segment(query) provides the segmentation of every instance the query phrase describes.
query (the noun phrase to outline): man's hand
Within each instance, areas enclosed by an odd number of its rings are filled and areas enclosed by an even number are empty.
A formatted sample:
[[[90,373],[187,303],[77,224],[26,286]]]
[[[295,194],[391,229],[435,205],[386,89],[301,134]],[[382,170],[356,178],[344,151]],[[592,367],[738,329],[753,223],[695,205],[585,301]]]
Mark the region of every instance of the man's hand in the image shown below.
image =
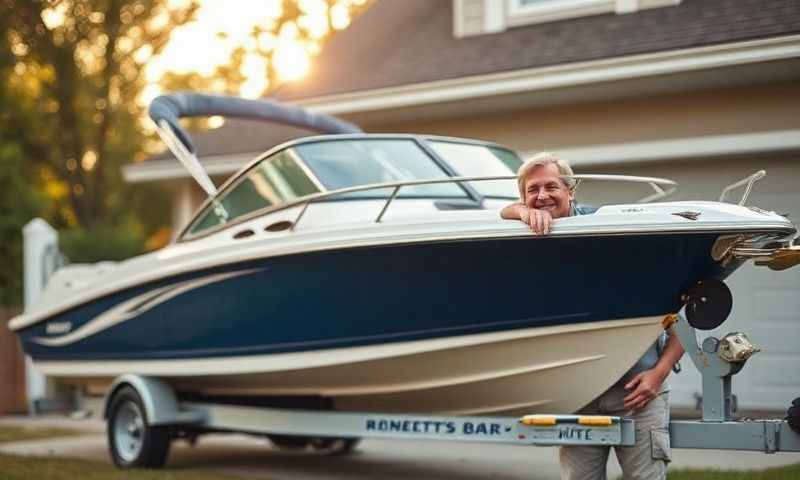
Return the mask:
[[[684,352],[683,348],[675,333],[670,329],[670,334],[663,351],[656,365],[651,369],[642,372],[638,374],[629,382],[625,385],[625,389],[631,391],[623,400],[625,408],[634,410],[643,408],[658,394],[664,381],[667,377],[672,369],[673,365],[680,359]]]
[[[641,372],[625,385],[625,389],[631,392],[623,399],[625,409],[634,410],[638,410],[643,408],[653,399],[657,396],[665,379],[669,373],[669,369],[664,373],[661,368],[655,367],[654,368]]]
[[[528,217],[527,222],[523,219],[530,227],[533,232],[537,234],[544,235],[549,234],[551,230],[551,225],[553,220],[551,214],[546,210],[528,209]]]
[[[518,219],[529,225],[532,231],[537,234],[549,234],[551,230],[551,225],[553,220],[552,216],[548,211],[542,210],[532,209],[521,203],[517,202],[503,208],[501,212],[501,218],[508,219]]]

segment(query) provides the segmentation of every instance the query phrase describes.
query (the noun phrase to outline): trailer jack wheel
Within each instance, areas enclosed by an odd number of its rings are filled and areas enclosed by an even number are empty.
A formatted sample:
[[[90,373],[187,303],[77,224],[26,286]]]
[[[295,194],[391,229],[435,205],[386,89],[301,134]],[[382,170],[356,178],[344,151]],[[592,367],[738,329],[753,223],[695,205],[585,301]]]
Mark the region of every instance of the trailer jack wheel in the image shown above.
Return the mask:
[[[159,468],[165,464],[169,452],[170,442],[170,432],[168,427],[162,426],[152,426],[147,424],[142,401],[138,393],[133,388],[126,386],[115,393],[108,410],[107,436],[113,463],[120,468]]]
[[[792,403],[787,412],[787,421],[791,429],[796,433],[800,434],[800,397],[797,397]]]
[[[332,455],[345,455],[351,453],[356,447],[360,440],[359,438],[318,437],[287,435],[280,435],[275,434],[267,436],[270,440],[279,450],[290,451],[310,451]]]

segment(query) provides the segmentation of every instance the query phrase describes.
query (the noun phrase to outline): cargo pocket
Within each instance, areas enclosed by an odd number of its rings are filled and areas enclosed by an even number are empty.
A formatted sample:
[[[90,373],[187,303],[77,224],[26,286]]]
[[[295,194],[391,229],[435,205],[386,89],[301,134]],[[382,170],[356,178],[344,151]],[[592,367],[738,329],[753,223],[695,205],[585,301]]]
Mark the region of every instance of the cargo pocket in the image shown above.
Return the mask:
[[[653,429],[650,431],[651,437],[651,454],[653,459],[663,460],[666,462],[671,462],[671,457],[670,438],[668,430],[664,429]]]

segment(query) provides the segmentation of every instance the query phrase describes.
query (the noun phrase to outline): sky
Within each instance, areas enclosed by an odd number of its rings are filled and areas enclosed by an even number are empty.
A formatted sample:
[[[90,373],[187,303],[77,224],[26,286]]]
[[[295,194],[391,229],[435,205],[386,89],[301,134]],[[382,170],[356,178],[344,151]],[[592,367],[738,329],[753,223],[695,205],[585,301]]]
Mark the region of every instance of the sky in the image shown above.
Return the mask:
[[[195,71],[205,74],[211,73],[216,66],[227,63],[232,51],[238,46],[244,45],[252,47],[257,40],[263,47],[275,47],[274,59],[281,80],[288,81],[306,76],[311,70],[311,58],[318,48],[313,45],[304,45],[297,41],[296,29],[284,28],[278,37],[264,36],[256,40],[249,35],[255,25],[264,23],[280,15],[280,0],[202,0],[195,21],[174,30],[168,44],[159,56],[148,62],[147,69],[148,86],[143,95],[145,102],[160,93],[157,84],[159,78],[167,71],[182,72]],[[241,93],[243,97],[255,98],[266,88],[265,64],[263,59],[256,55],[248,55],[245,60],[243,73],[247,78]],[[321,0],[298,0],[301,8],[306,13],[303,20],[315,36],[322,37],[327,33],[327,23],[325,17],[325,3]],[[332,12],[334,27],[338,29],[346,27],[350,21],[346,8],[337,8]],[[174,4],[180,4],[184,0],[169,0]],[[225,37],[220,37],[217,32],[225,32]],[[363,0],[356,0],[352,3],[363,3]]]

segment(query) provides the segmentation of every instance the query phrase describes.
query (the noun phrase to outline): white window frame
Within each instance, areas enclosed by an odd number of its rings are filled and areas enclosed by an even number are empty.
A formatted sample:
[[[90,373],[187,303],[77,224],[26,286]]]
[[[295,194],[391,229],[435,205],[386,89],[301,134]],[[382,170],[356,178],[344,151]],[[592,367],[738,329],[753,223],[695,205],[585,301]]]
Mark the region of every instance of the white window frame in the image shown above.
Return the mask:
[[[548,22],[571,18],[595,15],[611,12],[615,10],[615,0],[549,0],[541,4],[527,5],[522,4],[521,0],[507,0],[507,26],[516,26]]]
[[[549,0],[541,4],[526,5],[522,4],[522,0],[505,0],[505,27],[510,27],[549,22],[572,18],[611,13],[621,14],[632,13],[642,9],[664,7],[678,4],[682,0]],[[494,4],[498,7],[503,8],[502,2],[495,0],[485,0]]]

